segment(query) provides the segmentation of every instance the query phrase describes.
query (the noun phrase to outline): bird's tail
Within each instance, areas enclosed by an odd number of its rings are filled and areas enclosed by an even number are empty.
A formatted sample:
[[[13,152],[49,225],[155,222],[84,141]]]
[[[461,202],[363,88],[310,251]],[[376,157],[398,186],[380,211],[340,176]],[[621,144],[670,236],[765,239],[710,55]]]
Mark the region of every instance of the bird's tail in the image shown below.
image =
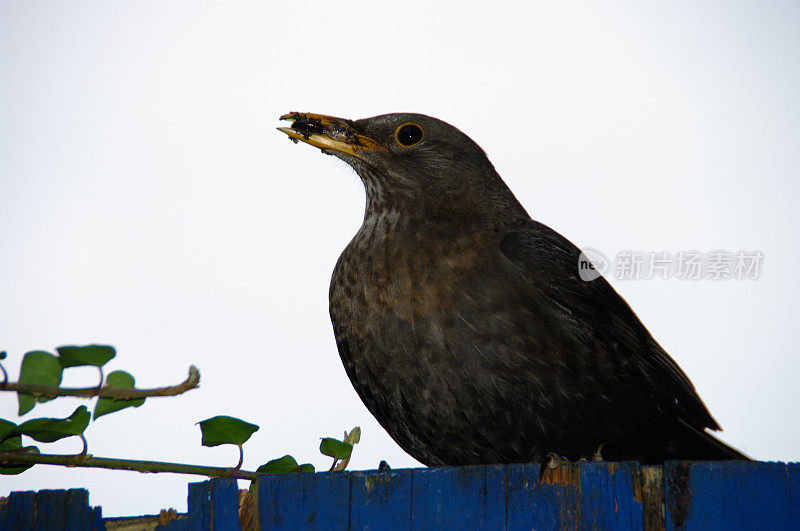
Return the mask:
[[[721,441],[711,434],[704,430],[698,430],[679,418],[673,436],[664,447],[664,455],[657,460],[743,460],[749,461],[752,459],[734,448]]]

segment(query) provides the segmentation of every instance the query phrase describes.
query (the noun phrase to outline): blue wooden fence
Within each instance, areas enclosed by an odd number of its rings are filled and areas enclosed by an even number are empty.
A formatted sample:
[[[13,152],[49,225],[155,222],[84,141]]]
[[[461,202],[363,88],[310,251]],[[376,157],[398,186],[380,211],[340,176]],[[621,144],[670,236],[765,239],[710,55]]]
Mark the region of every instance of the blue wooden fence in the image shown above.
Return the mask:
[[[245,519],[254,529],[578,529],[800,529],[800,464],[754,462],[670,462],[663,466],[642,466],[637,463],[602,462],[563,466],[540,473],[536,464],[360,472],[262,476],[256,484]],[[16,492],[0,503],[0,529],[102,529],[123,526],[128,518],[103,519],[100,508],[88,507],[88,493],[81,489],[62,491]],[[220,479],[189,484],[188,513],[154,528],[167,531],[198,530],[240,530],[240,494],[235,480]],[[152,530],[157,517],[136,517],[140,523],[149,519]],[[144,529],[129,521],[132,529]]]

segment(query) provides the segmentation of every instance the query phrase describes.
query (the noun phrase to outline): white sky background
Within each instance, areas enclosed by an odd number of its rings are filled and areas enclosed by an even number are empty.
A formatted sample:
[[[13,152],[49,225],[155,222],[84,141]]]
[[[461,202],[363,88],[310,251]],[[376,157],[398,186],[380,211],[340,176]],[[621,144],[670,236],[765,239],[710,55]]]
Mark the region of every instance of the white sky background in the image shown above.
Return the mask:
[[[340,364],[328,316],[327,287],[336,258],[362,222],[364,197],[359,179],[345,164],[277,133],[278,115],[297,109],[354,118],[401,111],[428,113],[452,123],[478,141],[530,214],[579,244],[605,251],[760,250],[766,258],[758,281],[611,281],[665,348],[686,371],[725,432],[721,437],[759,460],[800,460],[797,310],[800,225],[795,218],[800,162],[800,7],[794,2],[672,2],[668,5],[529,3],[489,8],[490,3],[344,3],[58,2],[1,2],[0,6],[0,347],[10,353],[5,364],[15,378],[23,352],[66,344],[109,343],[119,350],[107,370],[128,369],[143,388],[181,382],[190,363],[200,367],[203,387],[176,399],[150,399],[145,405],[101,418],[88,428],[89,452],[96,455],[232,466],[238,457],[235,447],[203,448],[195,422],[219,414],[234,415],[262,426],[245,447],[245,469],[287,453],[325,469],[330,461],[318,453],[319,438],[361,425],[363,434],[350,468],[371,470],[384,458],[395,468],[416,465],[388,437],[360,403]],[[106,515],[154,513],[163,507],[186,508],[186,483],[200,477],[37,467],[20,476],[0,478],[0,496],[12,491],[85,486]],[[37,407],[24,418],[69,415],[79,401],[63,399]],[[92,385],[95,371],[69,369],[64,385]],[[0,417],[16,420],[17,398],[10,393],[0,401]],[[48,452],[78,452],[77,440],[39,447]]]

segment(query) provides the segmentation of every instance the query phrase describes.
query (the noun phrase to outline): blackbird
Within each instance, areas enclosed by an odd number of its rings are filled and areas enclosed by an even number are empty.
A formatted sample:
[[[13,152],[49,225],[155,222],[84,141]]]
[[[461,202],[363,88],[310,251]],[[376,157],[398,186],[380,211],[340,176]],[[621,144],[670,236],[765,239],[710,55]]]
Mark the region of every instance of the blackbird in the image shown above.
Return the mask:
[[[347,374],[362,401],[390,435],[410,455],[428,466],[485,464],[546,461],[550,455],[575,461],[588,458],[658,463],[668,459],[708,460],[748,458],[704,430],[720,430],[686,375],[646,329],[628,305],[601,275],[580,276],[581,251],[560,234],[530,218],[478,145],[458,129],[438,119],[418,114],[388,114],[354,121],[324,115],[294,112],[280,117],[293,123],[278,130],[347,162],[361,178],[367,195],[363,224],[342,253],[333,271],[329,294],[331,319],[340,356]]]

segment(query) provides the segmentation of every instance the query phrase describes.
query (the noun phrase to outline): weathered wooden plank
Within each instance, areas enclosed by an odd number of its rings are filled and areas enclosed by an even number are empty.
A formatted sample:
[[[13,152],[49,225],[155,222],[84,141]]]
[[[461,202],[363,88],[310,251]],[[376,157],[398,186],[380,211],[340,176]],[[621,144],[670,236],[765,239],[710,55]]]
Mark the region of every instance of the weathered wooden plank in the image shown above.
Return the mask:
[[[91,507],[91,511],[92,531],[106,531],[106,527],[104,521],[101,507]]]
[[[512,464],[506,467],[506,501],[508,514],[507,528],[511,530],[522,529],[553,529],[576,528],[577,524],[580,478],[577,465],[568,465],[545,471],[540,483],[539,476],[539,464]]]
[[[210,496],[212,511],[211,518],[213,531],[241,531],[238,509],[238,483],[236,479],[228,478],[223,479],[214,479],[209,482]]]
[[[741,529],[795,529],[800,527],[800,464],[729,461],[725,462],[669,462],[665,465],[666,529],[693,529],[716,530]]]
[[[189,483],[188,488],[188,523],[189,529],[198,531],[212,529],[211,524],[211,508],[210,481]],[[171,525],[168,529],[174,529]]]
[[[601,463],[568,465],[545,470],[540,481],[537,464],[477,467],[401,470],[384,473],[373,472],[305,474],[261,476],[255,489],[261,528],[348,529],[411,528],[471,529],[476,528],[507,529],[640,529],[730,529],[737,528],[778,529],[800,528],[800,464],[737,462],[668,463],[666,467],[643,467],[636,463]],[[67,491],[14,492],[0,507],[0,529],[103,529],[101,509],[88,507],[88,493],[80,488]],[[237,482],[228,478],[189,485],[189,515],[160,528],[171,531],[216,529],[239,531]]]
[[[13,492],[9,495],[7,511],[3,529],[32,529],[35,514],[34,509],[34,500],[37,493],[30,491],[24,492]]]
[[[84,531],[92,528],[92,511],[88,504],[89,492],[84,489],[70,489],[65,492],[63,512],[64,516],[64,526],[56,528],[68,531]]]
[[[35,502],[35,512],[33,524],[33,528],[38,530],[49,531],[61,530],[65,524],[70,523],[67,519],[67,496],[70,491],[64,490],[43,490],[36,493]],[[86,500],[88,497],[88,493],[83,489],[83,494]]]
[[[373,530],[390,528],[397,529],[411,529],[412,502],[412,490],[413,470],[407,470],[396,470],[380,473],[376,471],[366,472],[354,472],[350,474],[350,527],[354,530]]]
[[[643,528],[643,507],[641,491],[640,468],[639,463],[619,462],[588,462],[580,464],[579,493],[577,509],[578,527],[582,529],[616,529],[621,530]]]
[[[258,477],[258,513],[262,529],[346,529],[349,525],[350,482],[349,473],[339,472],[337,473],[264,475]]]
[[[665,523],[664,466],[643,466],[640,471],[641,491],[643,509],[644,529],[647,531],[660,531],[665,529]]]
[[[100,531],[105,529],[100,508],[95,509],[88,507],[88,492],[84,489],[71,489],[69,490],[44,490],[36,492],[14,492],[10,494],[8,502],[0,516],[0,529],[21,529],[81,531],[94,529]]]
[[[431,528],[448,529],[501,529],[505,527],[506,520],[505,489],[505,466],[477,466],[414,470],[412,482],[412,527],[423,529]]]
[[[49,531],[56,528],[56,521],[57,517],[54,513],[58,506],[63,506],[63,497],[67,491],[51,490],[40,490],[35,494],[35,499],[33,523],[33,529],[44,531]]]
[[[159,526],[159,528],[171,531],[187,529],[196,530],[235,531],[241,531],[238,512],[238,482],[234,479],[228,478],[224,479],[215,479],[203,482],[189,483],[188,508],[188,518],[174,521],[165,526]]]

